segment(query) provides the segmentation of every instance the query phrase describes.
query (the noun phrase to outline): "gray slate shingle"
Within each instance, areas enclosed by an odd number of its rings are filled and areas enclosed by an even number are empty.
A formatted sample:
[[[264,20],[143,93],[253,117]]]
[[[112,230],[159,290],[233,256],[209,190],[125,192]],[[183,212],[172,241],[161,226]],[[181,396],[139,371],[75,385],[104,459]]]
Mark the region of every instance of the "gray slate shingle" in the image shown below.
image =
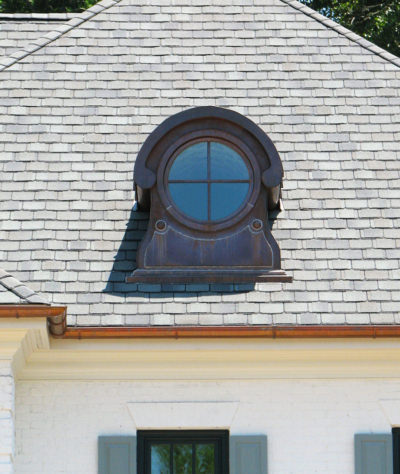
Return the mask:
[[[76,14],[0,14],[0,57],[6,57],[24,48],[33,41],[41,37],[45,34],[53,30],[58,26],[69,21]]]
[[[43,304],[50,305],[46,300],[24,284],[19,281],[4,270],[0,268],[0,304]]]

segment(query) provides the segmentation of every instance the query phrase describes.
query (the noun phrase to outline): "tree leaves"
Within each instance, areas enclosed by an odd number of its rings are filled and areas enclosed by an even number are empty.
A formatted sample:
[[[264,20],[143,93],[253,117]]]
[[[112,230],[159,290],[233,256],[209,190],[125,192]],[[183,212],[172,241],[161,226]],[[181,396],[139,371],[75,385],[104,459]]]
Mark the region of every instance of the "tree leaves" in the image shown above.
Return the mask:
[[[0,13],[53,13],[76,12],[80,12],[85,10],[99,1],[97,0],[0,0]]]
[[[394,54],[400,57],[400,0],[395,0],[298,0],[328,17]]]

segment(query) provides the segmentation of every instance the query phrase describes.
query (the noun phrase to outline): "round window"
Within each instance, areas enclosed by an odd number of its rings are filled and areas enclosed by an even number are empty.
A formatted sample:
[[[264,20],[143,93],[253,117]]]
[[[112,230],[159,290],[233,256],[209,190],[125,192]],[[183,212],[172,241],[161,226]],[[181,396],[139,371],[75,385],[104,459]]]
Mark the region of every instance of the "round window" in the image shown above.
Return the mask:
[[[200,141],[190,145],[176,155],[169,168],[167,179],[168,190],[173,203],[178,210],[188,217],[203,222],[213,222],[225,219],[237,213],[247,201],[251,186],[251,169],[248,163],[240,154],[227,144],[215,141]]]

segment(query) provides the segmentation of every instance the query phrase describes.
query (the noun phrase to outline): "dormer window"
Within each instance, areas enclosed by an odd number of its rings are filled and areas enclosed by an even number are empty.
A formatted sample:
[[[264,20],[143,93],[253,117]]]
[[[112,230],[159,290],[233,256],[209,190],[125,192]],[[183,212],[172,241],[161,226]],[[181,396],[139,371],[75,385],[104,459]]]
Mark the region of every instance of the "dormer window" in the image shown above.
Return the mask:
[[[280,268],[280,255],[279,248],[268,227],[268,211],[279,206],[280,191],[283,172],[279,156],[272,143],[261,129],[244,117],[232,111],[211,107],[201,107],[183,112],[168,119],[153,132],[142,147],[136,162],[134,176],[138,204],[140,209],[150,211],[149,227],[138,251],[137,268],[127,281],[140,282],[174,282],[179,283],[206,282],[219,282],[236,283],[262,281],[292,281]]]

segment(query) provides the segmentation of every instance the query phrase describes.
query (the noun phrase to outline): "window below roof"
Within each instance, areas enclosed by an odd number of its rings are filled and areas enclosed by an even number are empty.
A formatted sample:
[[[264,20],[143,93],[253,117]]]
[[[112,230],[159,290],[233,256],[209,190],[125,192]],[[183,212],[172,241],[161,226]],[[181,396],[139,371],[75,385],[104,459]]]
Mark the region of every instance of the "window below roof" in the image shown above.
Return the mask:
[[[229,469],[228,447],[229,437],[229,431],[138,431],[138,474],[227,474]]]

